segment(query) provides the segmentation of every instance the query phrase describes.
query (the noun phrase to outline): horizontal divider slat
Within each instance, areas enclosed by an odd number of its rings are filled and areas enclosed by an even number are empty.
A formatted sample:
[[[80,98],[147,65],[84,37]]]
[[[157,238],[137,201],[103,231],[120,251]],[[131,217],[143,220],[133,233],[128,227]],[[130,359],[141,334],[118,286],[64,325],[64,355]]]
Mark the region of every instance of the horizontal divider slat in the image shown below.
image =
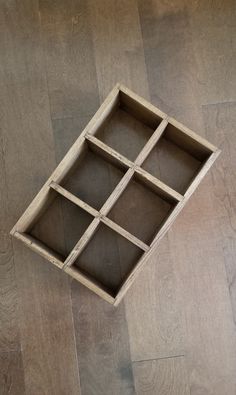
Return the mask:
[[[99,217],[99,212],[95,209],[79,198],[68,191],[58,184],[56,182],[52,181],[50,184],[51,189],[52,188],[60,194],[72,202],[86,211],[90,214],[95,217]]]
[[[87,287],[99,296],[101,297],[108,302],[112,304],[114,304],[115,298],[104,289],[102,285],[101,285],[93,279],[92,279],[88,276],[80,271],[78,268],[74,269],[73,267],[65,267],[65,272],[72,276],[74,278]]]
[[[130,168],[125,174],[115,188],[104,204],[100,210],[100,213],[103,215],[107,215],[108,211],[109,212],[120,196],[130,181],[134,174],[134,169],[132,168]]]
[[[101,219],[102,222],[113,230],[115,231],[134,244],[144,251],[146,251],[145,252],[149,250],[149,246],[147,245],[129,232],[124,229],[116,223],[109,219],[109,218],[102,216]]]
[[[152,150],[158,141],[161,137],[168,124],[168,117],[161,122],[157,128],[153,133],[150,138],[145,145],[139,154],[135,161],[135,164],[139,166],[141,166]]]
[[[92,237],[94,233],[100,222],[100,218],[94,218],[82,236],[79,240],[66,259],[63,266],[63,269],[68,266],[71,266],[86,246],[89,241]]]
[[[183,196],[161,181],[143,169],[138,166],[136,167],[135,168],[135,172],[139,175],[142,180],[148,184],[149,184],[150,188],[154,189],[154,191],[156,191],[162,195],[163,195],[169,200],[176,202],[182,201],[183,200]]]
[[[62,256],[49,248],[46,245],[35,238],[25,233],[21,233],[17,231],[14,234],[15,237],[20,240],[24,243],[31,249],[36,252],[49,261],[55,265],[60,268],[62,268],[64,260]]]
[[[102,155],[106,157],[106,159],[114,161],[119,163],[128,168],[133,166],[133,163],[121,154],[116,151],[106,144],[92,135],[88,134],[86,134],[86,138]]]

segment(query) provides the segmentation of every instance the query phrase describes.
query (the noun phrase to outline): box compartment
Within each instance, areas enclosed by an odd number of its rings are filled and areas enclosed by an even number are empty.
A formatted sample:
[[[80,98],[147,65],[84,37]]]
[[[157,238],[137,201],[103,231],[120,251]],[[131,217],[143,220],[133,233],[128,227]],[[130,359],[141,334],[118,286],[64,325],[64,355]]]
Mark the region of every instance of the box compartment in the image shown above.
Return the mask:
[[[76,271],[76,268],[86,275],[93,279],[107,289],[111,295],[116,296],[117,293],[123,282],[127,277],[143,254],[144,252],[138,247],[105,225],[101,223],[87,245],[78,257],[72,266]]]

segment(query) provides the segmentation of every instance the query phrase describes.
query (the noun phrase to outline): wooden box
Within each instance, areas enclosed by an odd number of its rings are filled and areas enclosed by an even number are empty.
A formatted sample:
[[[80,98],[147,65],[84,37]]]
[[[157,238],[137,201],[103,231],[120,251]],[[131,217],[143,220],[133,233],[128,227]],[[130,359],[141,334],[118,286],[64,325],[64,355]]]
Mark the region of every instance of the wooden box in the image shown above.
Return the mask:
[[[220,150],[122,85],[117,84],[40,191],[10,233],[26,244],[30,248],[86,286],[116,307],[148,259],[154,248],[159,242],[219,154]],[[57,228],[50,240],[45,241],[47,232],[41,232],[42,237],[38,238],[34,230],[36,225],[44,217],[48,217],[52,206],[57,199],[62,199],[69,229],[71,220],[76,229],[70,239],[71,250],[64,252],[56,244]],[[115,245],[120,256],[115,251]],[[62,230],[67,234],[67,229]]]

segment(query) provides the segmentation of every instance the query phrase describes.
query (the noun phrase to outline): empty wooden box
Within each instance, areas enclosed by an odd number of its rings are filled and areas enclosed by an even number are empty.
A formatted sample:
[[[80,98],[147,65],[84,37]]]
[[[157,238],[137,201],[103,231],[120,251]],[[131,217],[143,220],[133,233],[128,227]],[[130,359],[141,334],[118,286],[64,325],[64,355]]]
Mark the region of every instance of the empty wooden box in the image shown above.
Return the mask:
[[[92,290],[107,301],[116,306],[120,301],[148,259],[154,248],[159,242],[219,154],[220,150],[122,85],[117,84],[22,216],[13,228],[11,234],[52,263]],[[53,221],[61,210],[62,231],[56,226],[52,235],[47,236],[47,227],[42,227],[46,220]],[[53,217],[51,213],[57,203],[57,215]],[[67,239],[67,248],[61,247],[60,239],[63,245]],[[35,231],[41,220],[40,232]]]

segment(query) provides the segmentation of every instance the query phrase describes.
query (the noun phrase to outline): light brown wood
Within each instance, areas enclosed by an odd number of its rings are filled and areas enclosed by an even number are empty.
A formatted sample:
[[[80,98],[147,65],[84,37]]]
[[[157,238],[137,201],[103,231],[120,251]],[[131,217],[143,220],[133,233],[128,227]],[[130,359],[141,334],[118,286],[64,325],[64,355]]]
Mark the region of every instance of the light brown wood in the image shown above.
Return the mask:
[[[129,232],[124,229],[113,221],[112,221],[108,218],[104,216],[102,216],[101,219],[102,222],[115,231],[127,239],[144,251],[148,251],[150,247],[133,235]]]
[[[123,192],[130,181],[134,174],[134,169],[130,168],[125,174],[119,183],[113,191],[107,200],[102,207],[100,211],[102,215],[107,215],[119,197]]]
[[[168,117],[165,117],[160,124],[154,132],[147,143],[136,158],[135,163],[136,165],[141,166],[144,161],[147,157],[151,151],[162,135],[168,124]]]
[[[165,234],[176,217],[213,163],[220,151],[204,139],[174,120],[169,118],[159,110],[123,86],[117,84],[54,172],[32,203],[12,230],[11,233],[41,255],[69,273],[74,273],[75,269],[71,267],[90,241],[99,226],[100,221],[133,243],[145,252],[127,277],[114,299],[109,298],[102,290],[100,296],[117,306],[150,256],[155,246]],[[149,246],[116,223],[106,217],[125,190],[134,176],[143,184],[172,205],[171,213],[167,213],[165,218],[158,232]],[[62,259],[45,245],[25,233],[32,226],[45,209],[50,205],[55,195],[51,193],[52,189],[90,214],[94,218],[63,263]],[[99,211],[95,209],[60,185],[63,180],[73,167],[77,158],[84,153],[87,144],[107,161],[121,167],[127,171],[108,198]],[[145,160],[158,143],[163,134],[168,140],[185,150],[202,162],[201,169],[195,176],[189,185],[184,196],[179,193],[146,171],[141,166]],[[119,105],[123,109],[155,130],[139,154],[134,163],[98,139],[94,135],[117,110]],[[93,290],[93,283],[77,270],[76,279]],[[98,294],[98,288],[97,284],[94,291]],[[70,266],[72,270],[67,270]]]
[[[165,199],[173,203],[179,202],[183,200],[183,196],[165,184],[161,181],[154,177],[149,173],[142,168],[138,166],[135,167],[135,172],[138,178],[151,189]]]
[[[83,235],[77,243],[66,259],[64,263],[63,268],[66,268],[67,266],[71,266],[76,259],[86,246],[96,230],[97,226],[98,227],[100,220],[99,218],[94,218],[93,220],[86,230]]]

